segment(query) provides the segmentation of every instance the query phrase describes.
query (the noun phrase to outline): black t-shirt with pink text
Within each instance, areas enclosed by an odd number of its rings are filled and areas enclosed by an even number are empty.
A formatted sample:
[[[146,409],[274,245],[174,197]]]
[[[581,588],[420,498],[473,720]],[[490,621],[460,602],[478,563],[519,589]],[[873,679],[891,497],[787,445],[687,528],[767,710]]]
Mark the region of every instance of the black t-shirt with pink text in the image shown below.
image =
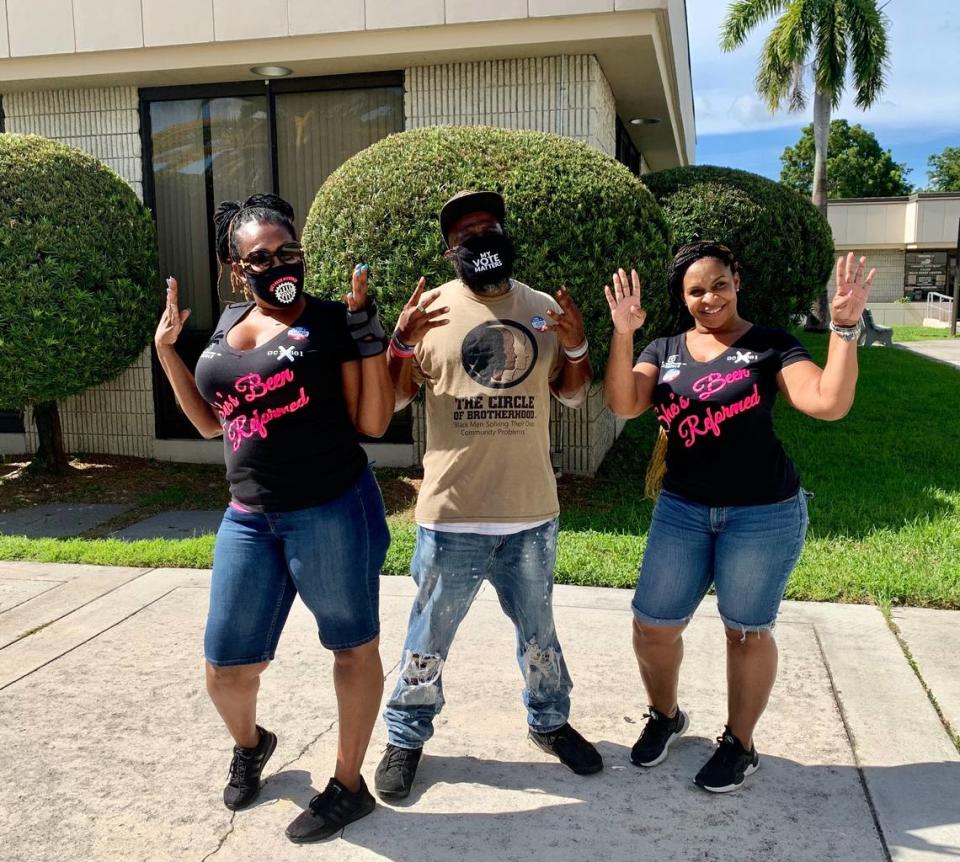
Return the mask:
[[[799,476],[774,431],[772,413],[778,389],[777,376],[781,369],[795,362],[811,359],[805,347],[786,331],[753,325],[739,340],[710,362],[697,362],[687,351],[685,333],[655,340],[644,349],[638,360],[658,366],[660,370],[653,400],[653,412],[669,436],[663,489],[707,506],[761,505],[785,500],[799,491]]]
[[[260,347],[239,351],[228,345],[225,334],[253,308],[253,302],[230,305],[224,311],[209,342],[198,360],[195,377],[201,395],[216,411],[223,428],[227,474],[232,499],[256,511],[287,511],[318,505],[338,497],[356,482],[368,462],[345,403],[342,387],[341,363],[361,358],[348,331],[344,304],[307,297],[305,310],[294,324]]]

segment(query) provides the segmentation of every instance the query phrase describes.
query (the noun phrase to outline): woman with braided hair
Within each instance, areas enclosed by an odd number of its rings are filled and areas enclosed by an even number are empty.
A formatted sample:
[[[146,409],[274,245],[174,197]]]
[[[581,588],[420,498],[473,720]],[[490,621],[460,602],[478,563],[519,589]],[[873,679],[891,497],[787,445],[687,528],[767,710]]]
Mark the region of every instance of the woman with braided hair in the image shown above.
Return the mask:
[[[744,320],[738,313],[739,267],[733,252],[723,244],[698,241],[680,248],[668,270],[669,299],[684,323],[675,335],[652,341],[634,364],[633,338],[645,321],[638,275],[619,270],[605,290],[614,328],[605,381],[607,403],[616,415],[632,419],[651,407],[666,437],[665,474],[654,511],[633,603],[633,643],[649,705],[648,720],[630,755],[634,764],[650,768],[665,760],[670,743],[686,731],[690,721],[677,702],[683,631],[711,584],[715,586],[727,647],[728,715],[717,749],[693,780],[700,788],[718,793],[736,790],[760,764],[752,737],[776,678],[777,650],[772,632],[786,583],[801,553],[808,522],[806,492],[773,429],[772,410],[778,392],[794,407],[815,419],[836,420],[846,415],[853,403],[857,378],[857,336],[875,270],[865,275],[865,258],[838,258],[828,358],[822,370],[793,335]]]
[[[387,341],[367,285],[367,267],[357,265],[344,303],[324,301],[304,294],[304,260],[289,203],[273,195],[255,195],[244,202],[222,203],[214,217],[220,266],[229,266],[232,286],[249,300],[227,306],[198,362],[195,379],[176,352],[175,342],[190,312],[179,309],[177,280],[168,278],[167,305],[155,335],[157,353],[181,408],[204,438],[222,435],[231,499],[217,535],[205,643],[207,690],[236,744],[222,801],[231,811],[251,805],[260,792],[260,775],[276,746],[278,737],[255,722],[260,675],[271,661],[294,598],[299,594],[316,619],[321,644],[334,652],[334,680],[339,716],[338,756],[328,787],[286,829],[292,842],[320,841],[373,810],[374,801],[359,772],[381,700],[383,675],[379,652],[378,580],[389,542],[382,497],[357,435],[382,436],[393,414],[394,394],[385,359]]]

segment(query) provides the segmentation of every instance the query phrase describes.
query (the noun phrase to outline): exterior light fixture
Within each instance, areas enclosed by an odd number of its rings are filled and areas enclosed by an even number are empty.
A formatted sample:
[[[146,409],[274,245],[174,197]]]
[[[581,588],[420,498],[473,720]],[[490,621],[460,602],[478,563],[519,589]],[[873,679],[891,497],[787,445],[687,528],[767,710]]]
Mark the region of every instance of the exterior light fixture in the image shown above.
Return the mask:
[[[266,78],[275,78],[284,77],[291,74],[292,70],[287,67],[279,65],[259,65],[251,68],[250,71],[254,74]]]
[[[638,117],[630,119],[630,124],[638,126],[645,125],[654,125],[660,123],[662,119],[655,117]]]

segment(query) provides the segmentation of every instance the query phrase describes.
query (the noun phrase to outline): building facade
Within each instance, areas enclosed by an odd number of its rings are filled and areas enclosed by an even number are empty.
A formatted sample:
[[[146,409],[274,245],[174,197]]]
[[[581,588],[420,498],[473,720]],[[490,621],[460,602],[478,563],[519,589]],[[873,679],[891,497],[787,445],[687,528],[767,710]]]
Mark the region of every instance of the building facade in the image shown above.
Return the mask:
[[[838,254],[853,251],[866,255],[870,266],[877,268],[878,272],[872,289],[870,306],[877,323],[889,325],[921,325],[928,314],[928,297],[931,292],[943,296],[952,296],[957,276],[958,238],[960,231],[960,193],[916,193],[904,197],[830,200],[828,207],[828,216]]]
[[[695,134],[684,0],[429,0],[286,0],[270,4],[253,0],[0,0],[0,101],[4,131],[41,134],[88,151],[119,172],[156,215],[162,272],[177,274],[192,314],[179,346],[187,362],[194,361],[213,326],[230,288],[215,268],[210,223],[216,202],[270,189],[292,200],[301,222],[325,177],[350,156],[389,133],[434,124],[482,124],[552,132],[578,139],[625,163],[637,174],[693,162]],[[120,378],[60,404],[66,442],[69,450],[187,461],[217,461],[220,443],[200,440],[178,412],[149,349]],[[619,429],[597,388],[580,411],[555,411],[552,431],[559,467],[576,473],[593,473]],[[417,406],[394,422],[387,443],[370,444],[379,463],[415,463],[424,447],[422,417]],[[29,417],[0,415],[0,452],[32,451],[36,444]]]

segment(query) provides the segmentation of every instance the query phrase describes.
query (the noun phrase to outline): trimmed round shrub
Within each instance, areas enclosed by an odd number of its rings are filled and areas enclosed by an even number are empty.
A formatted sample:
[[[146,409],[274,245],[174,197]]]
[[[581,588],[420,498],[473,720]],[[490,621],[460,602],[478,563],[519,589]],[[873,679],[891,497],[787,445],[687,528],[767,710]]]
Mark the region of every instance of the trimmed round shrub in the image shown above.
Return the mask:
[[[833,266],[833,238],[828,222],[810,201],[781,184],[745,171],[711,166],[690,166],[645,175],[644,181],[662,206],[677,246],[697,238],[725,243],[737,254],[742,268],[738,308],[745,318],[764,325],[786,327],[796,315],[805,314],[816,297],[823,291]]]
[[[566,284],[583,313],[594,365],[599,369],[605,361],[611,333],[609,312],[602,290],[616,266],[636,267],[647,285],[663,284],[669,253],[669,230],[660,208],[642,183],[619,163],[585,144],[551,134],[484,127],[432,127],[399,133],[383,139],[348,160],[329,177],[318,192],[306,222],[303,239],[307,255],[307,289],[335,298],[345,293],[353,264],[366,261],[386,325],[392,325],[423,274],[429,290],[455,277],[452,266],[445,259],[437,215],[443,203],[460,189],[493,189],[504,195],[506,206],[505,228],[515,239],[518,254],[514,276],[535,289],[551,293]],[[667,325],[667,305],[664,290],[650,287],[647,302],[651,330]]]
[[[0,134],[0,365],[0,407],[11,409],[62,399],[113,378],[130,365],[146,345],[155,326],[162,302],[154,227],[150,213],[123,179],[89,154],[39,136]]]

